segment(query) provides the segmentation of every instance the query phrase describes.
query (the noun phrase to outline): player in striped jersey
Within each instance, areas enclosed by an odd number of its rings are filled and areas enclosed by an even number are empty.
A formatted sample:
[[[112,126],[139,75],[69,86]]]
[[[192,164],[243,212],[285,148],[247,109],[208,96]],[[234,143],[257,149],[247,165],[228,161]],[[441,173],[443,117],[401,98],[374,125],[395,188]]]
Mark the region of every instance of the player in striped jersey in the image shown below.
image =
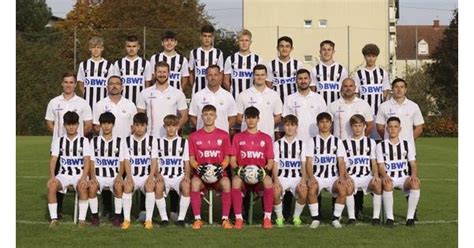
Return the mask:
[[[52,150],[50,162],[50,176],[47,183],[48,191],[48,207],[51,219],[50,228],[58,224],[56,192],[66,193],[68,186],[72,185],[79,195],[79,226],[85,226],[85,219],[87,212],[88,205],[87,176],[90,164],[90,152],[89,143],[86,138],[79,136],[78,132],[79,122],[79,114],[69,111],[64,114],[63,119],[64,126],[66,130],[66,134],[55,140]],[[55,168],[58,160],[61,167],[59,173],[55,176]]]
[[[115,116],[110,112],[104,112],[99,118],[102,135],[94,137],[91,141],[92,150],[91,155],[89,194],[89,204],[92,215],[91,222],[91,226],[99,226],[100,222],[98,214],[98,208],[97,191],[101,192],[106,187],[110,189],[114,195],[115,215],[112,221],[112,226],[119,227],[121,223],[120,216],[122,209],[123,177],[126,168],[125,163],[129,163],[129,153],[127,152],[124,138],[116,137],[112,132],[115,121]],[[130,171],[127,171],[127,175],[130,175]],[[131,178],[126,179],[131,181]]]
[[[274,191],[275,196],[274,209],[277,216],[276,223],[279,226],[283,226],[284,222],[282,201],[281,200],[285,191],[290,191],[292,195],[297,198],[293,217],[293,224],[296,226],[300,226],[302,221],[301,222],[300,216],[306,202],[308,190],[307,189],[306,178],[307,180],[306,169],[307,166],[312,167],[312,156],[307,156],[306,146],[305,142],[297,137],[298,119],[295,115],[289,114],[283,118],[283,121],[285,136],[275,142],[274,145],[275,164],[273,169]]]
[[[332,119],[330,113],[323,112],[317,115],[317,123],[319,130],[319,134],[308,142],[308,156],[313,156],[312,166],[307,167],[307,171],[309,179],[308,184],[308,203],[311,215],[313,220],[309,228],[318,228],[320,221],[317,197],[321,192],[324,189],[332,194],[333,198],[336,197],[334,207],[332,221],[332,225],[337,228],[341,228],[342,226],[339,221],[341,215],[345,205],[346,196],[348,192],[349,180],[345,164],[346,157],[344,147],[341,140],[331,134]]]
[[[267,64],[267,71],[268,69],[267,78],[267,85],[278,93],[283,104],[286,98],[297,91],[296,78],[296,73],[299,69],[303,68],[303,64],[299,61],[295,59],[290,56],[293,49],[293,40],[287,36],[283,36],[278,39],[277,42],[278,57]]]
[[[371,107],[373,113],[374,119],[378,112],[379,107],[383,102],[387,100],[388,94],[390,90],[389,75],[387,71],[376,65],[377,56],[379,55],[379,48],[374,44],[368,44],[363,47],[362,52],[366,63],[365,67],[360,69],[354,74],[353,78],[356,83],[357,91],[361,99],[366,100]],[[382,139],[376,130],[376,128],[372,129],[371,137],[376,140],[380,140]]]
[[[237,42],[239,47],[239,51],[226,58],[224,69],[224,74],[225,74],[223,87],[231,92],[235,100],[238,94],[252,86],[253,76],[253,69],[255,65],[262,63],[260,56],[250,51],[250,47],[252,42],[252,34],[248,29],[244,29],[238,33],[237,38]]]
[[[143,58],[138,56],[138,52],[140,48],[139,42],[137,36],[132,35],[127,37],[125,44],[126,56],[116,61],[114,65],[115,71],[121,78],[124,86],[123,95],[134,103],[136,104],[138,95],[143,89],[151,85],[152,75],[152,68],[149,61]]]
[[[102,57],[102,53],[104,49],[103,43],[103,39],[99,37],[92,37],[89,41],[89,49],[91,56],[88,60],[81,62],[77,73],[77,79],[80,91],[86,101],[93,110],[97,102],[98,102],[107,96],[106,82],[109,77],[115,74],[113,64]]]
[[[246,109],[244,113],[247,126],[245,131],[235,134],[232,145],[233,150],[233,154],[230,159],[231,166],[234,171],[242,170],[249,165],[256,165],[262,170],[271,171],[273,166],[273,159],[274,157],[271,137],[257,129],[257,124],[259,121],[259,110],[255,107],[251,106]],[[242,208],[242,194],[248,190],[252,190],[263,194],[263,207],[264,211],[263,228],[267,229],[272,227],[271,222],[271,217],[273,198],[273,183],[270,173],[261,178],[260,182],[254,185],[247,184],[235,173],[232,178],[232,200],[234,212],[236,217],[235,226],[236,229],[242,229],[243,225]]]
[[[189,77],[188,60],[182,55],[178,53],[175,49],[178,43],[175,32],[170,31],[166,31],[162,36],[161,40],[163,48],[163,52],[151,56],[150,61],[151,68],[155,68],[156,62],[163,61],[170,65],[169,82],[171,86],[183,91],[187,86],[189,82]]]
[[[206,81],[207,69],[211,64],[216,64],[220,67],[222,72],[224,66],[223,55],[222,51],[218,49],[213,47],[214,34],[215,30],[212,25],[206,25],[201,28],[200,42],[201,40],[201,46],[192,50],[191,51],[189,57],[189,65],[190,75],[189,77],[192,88],[192,94],[194,94],[206,87]]]
[[[355,224],[354,194],[359,190],[362,190],[363,194],[367,194],[369,192],[373,192],[373,211],[372,224],[376,225],[380,224],[381,194],[381,181],[379,177],[378,169],[376,159],[376,143],[373,139],[366,137],[364,131],[367,125],[364,117],[359,114],[355,114],[350,119],[350,123],[352,131],[352,136],[344,140],[343,143],[348,159],[347,171],[352,180],[349,189],[349,193],[346,199],[346,203],[349,219],[348,224]]]
[[[334,61],[333,58],[335,51],[335,43],[329,40],[325,40],[320,43],[320,52],[321,60],[312,70],[312,87],[316,86],[317,92],[322,95],[325,100],[327,105],[335,100],[339,99],[340,95],[339,96],[340,91],[341,83],[343,79],[347,78],[348,74],[347,70],[339,63]]]
[[[127,229],[131,226],[130,219],[130,215],[132,204],[132,198],[133,192],[139,189],[145,194],[145,202],[146,216],[144,226],[148,230],[153,228],[152,219],[155,202],[155,189],[159,192],[163,190],[163,181],[157,178],[156,185],[154,176],[158,165],[157,143],[153,136],[147,135],[147,129],[148,119],[145,113],[137,113],[133,118],[133,134],[125,138],[126,148],[130,158],[129,163],[125,163],[127,174],[127,179],[124,184],[123,189],[123,206],[124,220],[121,226],[122,229]],[[160,214],[163,223],[167,223],[166,208],[165,201],[161,193],[161,197],[156,197],[156,204]]]
[[[185,227],[185,223],[184,221],[190,202],[190,189],[191,169],[189,163],[189,151],[188,142],[177,134],[179,120],[176,115],[166,115],[163,121],[166,131],[166,135],[158,139],[157,144],[157,149],[159,157],[159,164],[160,170],[157,171],[157,178],[162,177],[164,181],[164,189],[165,195],[169,194],[171,189],[180,195],[179,206],[179,214],[175,223],[179,227]],[[155,193],[163,195],[163,189],[160,194],[158,191]]]
[[[416,162],[414,144],[410,141],[400,138],[399,134],[402,128],[400,118],[394,116],[387,119],[387,128],[388,138],[378,144],[376,150],[377,161],[379,168],[379,173],[382,177],[383,189],[383,196],[382,194],[384,208],[386,215],[386,225],[392,228],[394,223],[393,206],[393,189],[400,189],[404,191],[405,195],[408,195],[408,205],[406,221],[406,226],[415,226],[414,216],[420,195],[420,180],[417,176],[417,164]]]

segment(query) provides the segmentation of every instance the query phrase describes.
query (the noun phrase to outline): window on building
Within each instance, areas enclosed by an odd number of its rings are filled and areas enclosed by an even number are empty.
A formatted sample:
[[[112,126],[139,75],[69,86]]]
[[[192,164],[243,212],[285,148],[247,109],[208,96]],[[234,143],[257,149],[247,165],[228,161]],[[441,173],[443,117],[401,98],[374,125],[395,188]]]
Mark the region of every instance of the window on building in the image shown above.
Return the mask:
[[[326,28],[327,26],[327,19],[320,19],[319,22],[319,27],[322,28]]]
[[[418,55],[428,55],[429,53],[429,46],[427,42],[423,39],[418,43]]]
[[[311,55],[304,55],[304,62],[307,63],[311,63],[313,59],[313,56]]]
[[[304,27],[307,28],[311,28],[312,26],[312,20],[304,20]]]

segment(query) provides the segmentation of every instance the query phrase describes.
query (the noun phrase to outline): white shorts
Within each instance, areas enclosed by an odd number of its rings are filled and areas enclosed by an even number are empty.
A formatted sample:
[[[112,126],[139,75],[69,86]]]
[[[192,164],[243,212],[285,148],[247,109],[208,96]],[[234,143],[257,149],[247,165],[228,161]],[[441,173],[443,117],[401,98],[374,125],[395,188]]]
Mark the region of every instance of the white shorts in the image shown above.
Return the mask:
[[[283,198],[284,194],[284,192],[288,190],[289,191],[292,193],[295,198],[297,198],[297,194],[296,189],[298,184],[301,180],[301,178],[299,177],[292,178],[278,177],[279,180],[282,187],[282,192],[281,199]]]
[[[403,191],[404,191],[405,195],[409,195],[410,190],[409,189],[407,190],[404,189],[404,185],[406,181],[409,177],[408,174],[407,176],[397,177],[391,177],[391,178],[393,181],[393,185],[394,189],[399,189]]]
[[[107,187],[108,187],[111,192],[114,193],[114,183],[115,177],[102,177],[98,176],[96,177],[99,184],[99,192],[102,192],[103,189]]]
[[[332,191],[333,186],[336,181],[337,179],[338,181],[338,177],[334,177],[324,178],[316,177],[319,187],[318,195],[320,194],[323,189],[331,193],[333,197],[337,197],[337,193]]]
[[[166,197],[171,189],[174,189],[180,196],[180,186],[181,182],[183,179],[183,174],[182,176],[170,178],[166,177],[167,176],[163,177],[165,184],[165,192],[164,196]]]
[[[358,177],[351,177],[354,182],[354,195],[360,188],[364,193],[364,195],[366,195],[371,192],[373,192],[369,189],[369,185],[373,177],[369,175],[370,176]]]
[[[133,176],[134,188],[134,192],[138,190],[139,188],[145,195],[145,187],[146,181],[148,177],[149,176],[138,177],[140,176]]]
[[[73,186],[76,191],[77,191],[77,184],[81,176],[80,175],[76,175],[72,176],[63,174],[59,174],[54,177],[61,183],[62,189],[58,192],[65,194],[67,193],[67,187],[71,185]]]

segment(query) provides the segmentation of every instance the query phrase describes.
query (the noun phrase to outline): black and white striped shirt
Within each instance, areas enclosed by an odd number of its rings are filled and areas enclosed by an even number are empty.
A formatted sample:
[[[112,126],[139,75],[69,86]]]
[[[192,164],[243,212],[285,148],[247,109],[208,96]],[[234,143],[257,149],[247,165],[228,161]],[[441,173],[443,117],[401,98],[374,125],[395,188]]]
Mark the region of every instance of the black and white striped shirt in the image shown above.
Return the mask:
[[[206,82],[207,67],[216,63],[220,68],[222,72],[224,68],[223,52],[217,48],[213,48],[208,51],[203,50],[202,47],[193,49],[190,53],[189,60],[189,69],[194,72],[194,80],[192,94],[196,93],[200,90],[206,87],[207,83]]]
[[[95,104],[107,96],[107,81],[110,76],[114,75],[114,68],[112,63],[102,58],[100,61],[96,61],[89,59],[80,63],[77,75],[77,81],[82,81],[84,85],[84,98],[92,109],[94,109]]]
[[[169,139],[165,137],[157,139],[157,148],[159,160],[159,165],[162,176],[170,178],[174,178],[182,176],[184,173],[184,169],[185,161],[189,161],[189,150],[188,145],[188,141],[178,136],[172,139]]]
[[[369,176],[372,170],[371,165],[371,161],[376,159],[375,153],[376,147],[376,142],[372,139],[365,136],[359,139],[349,138],[344,140],[343,143],[346,153],[348,160],[347,167],[347,171],[350,176],[358,177],[362,177]]]
[[[158,62],[163,61],[167,63],[170,67],[169,78],[169,84],[173,87],[178,88],[176,89],[182,90],[181,81],[182,77],[189,77],[188,61],[185,57],[178,53],[172,56],[168,56],[163,52],[160,53],[153,55],[150,59],[150,63],[153,73],[155,70],[155,66]]]
[[[325,139],[319,135],[317,135],[311,139],[308,145],[308,150],[313,152],[313,174],[318,178],[328,178],[335,177],[339,176],[338,162],[338,158],[343,157],[345,160],[345,152],[344,147],[341,140],[336,137],[331,135]]]
[[[273,82],[273,88],[279,95],[283,104],[285,101],[286,97],[296,92],[297,90],[296,77],[296,73],[299,69],[303,68],[303,64],[299,61],[295,59],[291,58],[287,62],[283,62],[278,58],[268,63],[267,68],[267,81]]]
[[[89,141],[85,138],[78,135],[71,140],[66,135],[58,138],[55,142],[53,146],[52,155],[58,157],[59,162],[60,166],[59,174],[67,175],[72,176],[79,176],[82,174],[84,167],[84,158],[90,156],[90,152]]]
[[[336,100],[340,98],[340,93],[341,83],[348,75],[347,70],[340,64],[336,62],[329,66],[324,64],[325,63],[319,62],[312,70],[312,81],[311,85],[316,87],[318,93],[322,95],[327,105]]]
[[[377,154],[377,163],[384,163],[385,167],[385,170],[390,177],[394,178],[398,178],[411,175],[409,161],[415,161],[415,151],[414,146],[410,141],[400,139],[400,140],[397,144],[393,144],[387,139],[377,144],[376,156]]]
[[[153,136],[145,135],[141,140],[137,140],[134,135],[129,135],[131,136],[126,137],[125,143],[126,143],[130,158],[130,165],[132,176],[137,177],[142,177],[150,175],[151,163],[152,159],[157,159],[156,146],[156,141]]]
[[[140,57],[138,57],[132,61],[125,57],[116,61],[114,66],[116,71],[122,79],[123,87],[122,95],[126,98],[130,100],[135,104],[136,104],[138,94],[144,89],[147,81],[151,81],[152,77],[152,73],[150,63],[146,60]]]
[[[306,152],[304,143],[302,140],[295,138],[292,142],[288,142],[285,136],[274,143],[274,157],[275,162],[279,164],[278,176],[286,178],[293,178],[302,177],[301,169],[305,170]]]
[[[99,177],[110,177],[114,178],[117,174],[119,172],[120,164],[125,159],[129,159],[129,156],[125,146],[125,143],[123,139],[119,137],[113,137],[111,140],[107,141],[101,136],[97,136],[92,139],[91,143],[93,151],[93,159],[95,170],[95,175]]]
[[[242,55],[238,52],[237,52],[227,58],[225,64],[224,73],[229,74],[231,78],[230,91],[235,100],[238,94],[247,89],[251,87],[253,83],[253,69],[257,64],[261,64],[261,59],[257,54],[251,53],[247,55]]]
[[[360,98],[368,102],[372,109],[374,115],[378,114],[378,109],[380,105],[383,101],[383,91],[390,89],[389,77],[388,72],[381,68],[375,67],[374,69],[370,70],[366,68],[360,69],[355,73],[354,78],[355,83],[356,81],[357,91],[359,92]]]

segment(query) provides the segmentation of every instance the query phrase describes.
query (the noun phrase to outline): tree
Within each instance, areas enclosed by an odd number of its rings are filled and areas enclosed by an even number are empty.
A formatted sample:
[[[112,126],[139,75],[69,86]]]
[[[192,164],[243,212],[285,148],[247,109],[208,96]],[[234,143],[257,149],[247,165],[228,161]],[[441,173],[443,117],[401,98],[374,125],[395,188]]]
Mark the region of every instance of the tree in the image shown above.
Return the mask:
[[[453,11],[453,18],[448,28],[444,32],[444,36],[432,56],[435,62],[429,66],[428,71],[433,80],[430,90],[431,93],[435,99],[437,107],[441,114],[448,117],[452,120],[457,123],[458,113],[458,12],[457,9]]]
[[[52,15],[51,10],[46,4],[45,0],[17,0],[16,13],[16,30],[22,32],[37,32],[44,31],[45,27]]]

